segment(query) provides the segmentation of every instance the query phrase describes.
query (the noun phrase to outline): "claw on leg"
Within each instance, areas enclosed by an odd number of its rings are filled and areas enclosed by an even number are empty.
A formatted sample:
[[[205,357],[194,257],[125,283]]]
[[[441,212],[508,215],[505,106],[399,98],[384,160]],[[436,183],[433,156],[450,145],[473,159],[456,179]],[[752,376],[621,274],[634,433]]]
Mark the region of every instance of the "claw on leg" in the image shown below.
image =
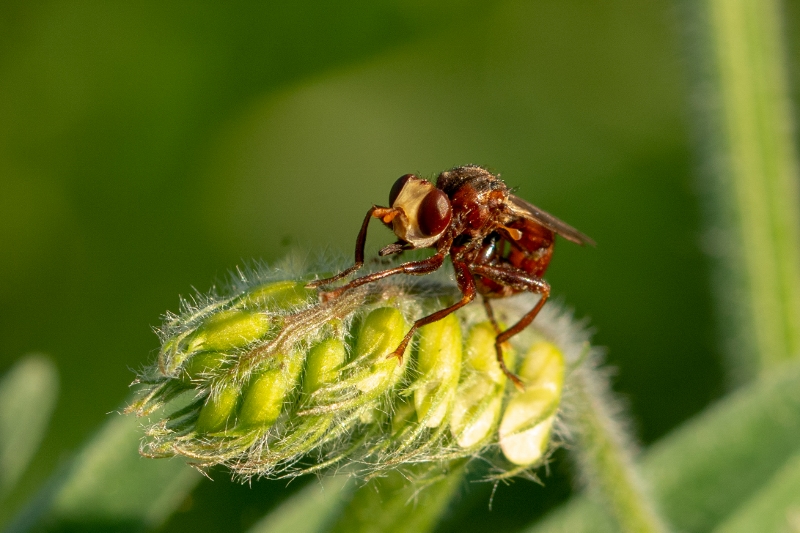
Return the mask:
[[[394,357],[396,357],[398,361],[398,365],[402,363],[405,351],[415,330],[413,328],[404,338],[401,342],[399,346],[391,353],[387,355],[387,359]]]
[[[387,359],[389,359],[393,357],[397,358],[398,362],[398,364],[401,364],[403,360],[405,348],[406,347],[402,346],[402,350],[399,348],[393,352],[388,355],[387,354]]]

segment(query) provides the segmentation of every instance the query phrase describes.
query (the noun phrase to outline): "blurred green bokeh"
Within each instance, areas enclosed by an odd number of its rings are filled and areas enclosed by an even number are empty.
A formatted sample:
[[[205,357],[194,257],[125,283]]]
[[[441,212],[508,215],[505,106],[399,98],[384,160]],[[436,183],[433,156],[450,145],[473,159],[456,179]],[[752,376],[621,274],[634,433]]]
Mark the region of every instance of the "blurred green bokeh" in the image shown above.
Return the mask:
[[[616,389],[628,398],[642,442],[651,442],[724,392],[712,314],[708,266],[704,253],[690,133],[689,90],[681,61],[685,50],[673,2],[488,2],[356,1],[347,3],[179,2],[106,3],[81,0],[33,3],[10,0],[0,4],[0,280],[0,373],[28,351],[47,352],[57,363],[63,390],[51,429],[18,496],[21,500],[124,399],[135,368],[151,360],[158,343],[151,330],[165,310],[178,308],[178,295],[208,290],[235,267],[253,259],[275,260],[294,248],[350,255],[361,218],[371,204],[385,202],[392,182],[407,171],[429,176],[457,164],[478,163],[497,171],[526,198],[594,237],[599,247],[586,250],[561,241],[548,275],[556,297],[589,319],[617,372]],[[257,520],[268,506],[256,500],[268,490],[221,484],[204,485],[182,515],[211,516],[216,491],[241,505],[218,520],[244,528]],[[514,494],[532,490],[519,483],[498,493],[494,516],[530,505]],[[391,241],[389,233],[375,227],[371,235],[372,250]],[[525,511],[517,518],[502,518],[512,524],[525,524]],[[485,498],[474,503],[488,516]],[[536,487],[537,498],[553,498]]]

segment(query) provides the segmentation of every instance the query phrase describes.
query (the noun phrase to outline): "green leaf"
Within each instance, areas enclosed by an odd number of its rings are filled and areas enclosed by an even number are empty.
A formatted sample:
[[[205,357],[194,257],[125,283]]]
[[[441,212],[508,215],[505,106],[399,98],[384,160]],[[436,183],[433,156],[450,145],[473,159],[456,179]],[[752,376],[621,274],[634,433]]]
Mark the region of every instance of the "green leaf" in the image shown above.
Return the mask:
[[[332,530],[336,533],[424,533],[434,529],[464,477],[464,460],[450,463],[450,468],[436,475],[431,474],[429,465],[420,465],[412,470],[393,470],[384,477],[373,479],[356,491],[353,498],[344,510]]]
[[[776,372],[729,396],[690,421],[651,447],[641,459],[641,473],[650,486],[663,514],[676,530],[688,532],[705,532],[711,530],[743,505],[783,467],[789,457],[795,454],[800,446],[800,364],[785,364]],[[587,532],[614,531],[602,507],[583,497],[578,497],[548,516],[544,521],[531,527],[530,533],[542,533],[554,531]]]
[[[772,479],[734,513],[713,531],[716,533],[748,533],[756,531],[765,532],[793,532],[800,531],[800,449],[798,452],[783,465]]]
[[[139,421],[132,417],[124,417],[112,412],[109,420],[61,471],[55,475],[11,525],[8,532],[41,531],[139,531],[159,525],[181,504],[200,478],[199,474],[180,460],[154,460],[141,457],[137,451],[141,432]]]
[[[314,482],[276,508],[250,529],[247,533],[320,533],[329,531],[353,533],[383,532],[392,533],[422,533],[433,530],[463,479],[464,473],[463,462],[459,462],[449,470],[431,476],[430,465],[402,472],[393,471],[385,477],[374,479],[356,490],[354,479],[345,474],[324,478],[321,483]]]
[[[42,355],[29,355],[16,363],[0,382],[0,501],[4,498],[13,488],[39,446],[48,424],[58,395],[58,376],[54,364]]]
[[[306,487],[276,508],[250,529],[247,533],[320,533],[328,530],[331,521],[336,518],[336,512],[340,510],[352,493],[353,484],[349,475],[339,475],[325,478],[319,483],[313,481]]]

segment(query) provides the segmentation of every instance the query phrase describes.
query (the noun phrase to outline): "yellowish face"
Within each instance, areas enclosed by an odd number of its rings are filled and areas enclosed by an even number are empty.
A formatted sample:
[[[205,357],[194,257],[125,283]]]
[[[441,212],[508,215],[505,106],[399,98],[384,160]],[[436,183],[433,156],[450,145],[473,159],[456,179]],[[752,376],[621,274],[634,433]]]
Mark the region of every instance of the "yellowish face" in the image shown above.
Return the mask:
[[[415,248],[429,247],[439,240],[447,228],[452,217],[452,209],[445,193],[438,189],[430,182],[412,175],[406,175],[397,180],[390,196],[391,207],[397,210],[397,214],[392,221],[392,228],[398,238],[409,243]]]

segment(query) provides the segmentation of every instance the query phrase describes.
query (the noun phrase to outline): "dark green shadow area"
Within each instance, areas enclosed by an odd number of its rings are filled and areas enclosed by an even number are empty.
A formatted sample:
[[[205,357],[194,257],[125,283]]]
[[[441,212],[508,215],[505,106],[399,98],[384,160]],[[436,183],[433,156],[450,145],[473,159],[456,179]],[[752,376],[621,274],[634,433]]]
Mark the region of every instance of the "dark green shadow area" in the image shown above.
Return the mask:
[[[551,509],[566,501],[572,493],[571,470],[568,455],[564,448],[556,451],[548,468],[538,472],[540,479],[539,483],[526,479],[516,479],[496,484],[487,480],[488,470],[477,461],[469,464],[469,474],[436,529],[437,533],[459,533],[465,531],[517,531],[532,523]]]
[[[209,473],[214,480],[204,479],[190,496],[158,531],[174,533],[190,533],[200,531],[246,531],[273,509],[299,491],[310,483],[320,483],[316,477],[306,476],[293,481],[285,480],[255,480],[251,483],[244,484],[230,479],[229,473],[220,468],[215,468]]]

